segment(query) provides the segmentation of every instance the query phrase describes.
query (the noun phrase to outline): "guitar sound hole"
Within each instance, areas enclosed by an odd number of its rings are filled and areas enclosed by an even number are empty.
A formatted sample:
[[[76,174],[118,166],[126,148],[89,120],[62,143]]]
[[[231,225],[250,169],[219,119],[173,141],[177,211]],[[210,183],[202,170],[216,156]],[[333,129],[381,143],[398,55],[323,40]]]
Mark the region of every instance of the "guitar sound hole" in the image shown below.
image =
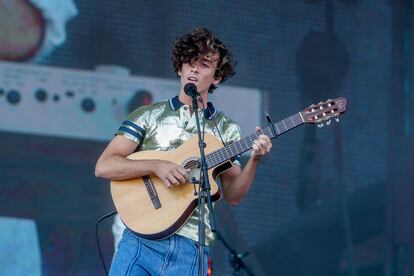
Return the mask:
[[[183,168],[188,169],[194,169],[198,167],[198,159],[193,159],[189,160],[186,160],[183,166]]]

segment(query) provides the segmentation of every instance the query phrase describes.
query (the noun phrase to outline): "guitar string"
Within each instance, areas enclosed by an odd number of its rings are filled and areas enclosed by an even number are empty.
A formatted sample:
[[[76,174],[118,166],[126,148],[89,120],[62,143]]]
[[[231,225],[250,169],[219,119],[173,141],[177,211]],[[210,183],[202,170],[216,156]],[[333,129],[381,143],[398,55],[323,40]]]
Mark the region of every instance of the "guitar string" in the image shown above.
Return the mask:
[[[226,161],[230,156],[234,156],[233,151],[234,150],[241,152],[242,151],[247,150],[251,148],[247,142],[253,143],[254,139],[258,137],[256,133],[252,135],[244,138],[232,144],[230,144],[227,148],[223,148],[209,154],[208,157],[211,160],[216,162],[213,163],[218,163]],[[303,123],[303,121],[300,116],[300,112],[293,115],[275,124],[277,131],[277,135],[287,131]],[[263,133],[273,138],[273,134],[268,126],[259,133]],[[282,129],[282,131],[279,130]],[[245,146],[245,148],[242,147]]]
[[[247,142],[248,139],[252,143],[254,139],[258,137],[257,133],[255,133],[246,137],[232,144],[228,145],[227,149],[223,148],[217,150],[211,153],[206,156],[208,165],[210,160],[217,162],[223,162],[229,159],[229,149],[230,151],[230,155],[233,155],[233,149],[234,147],[237,153],[237,150],[242,151],[246,149],[251,148]],[[285,131],[277,133],[279,135],[284,132],[301,124],[302,120],[299,113],[291,116],[275,124],[276,128],[281,126],[282,121],[285,126]],[[155,184],[163,183],[163,181],[158,177],[153,178],[149,177],[150,183]],[[224,146],[226,146],[224,142],[218,127],[218,126],[214,116],[213,119],[214,123],[221,140]],[[269,126],[258,133],[263,133],[267,135],[273,135],[271,132]],[[156,192],[155,188],[152,184],[151,192]],[[203,131],[205,126],[205,121],[203,117]],[[294,119],[301,121],[296,124]],[[287,126],[290,125],[289,118],[292,122],[292,126]],[[210,109],[207,105],[207,107],[211,113]],[[243,148],[243,144],[247,148]],[[240,149],[237,148],[240,147]]]
[[[232,144],[228,145],[228,148],[222,148],[211,153],[207,155],[207,164],[211,160],[217,162],[223,162],[227,160],[233,154],[233,150],[242,151],[246,149],[251,148],[247,142],[248,139],[252,143],[254,138],[257,138],[257,134],[255,133],[240,140]],[[285,126],[286,131],[298,125],[296,124],[294,119],[298,119],[299,115],[300,114],[296,114],[282,121]],[[219,130],[218,125],[214,116],[213,118],[214,123],[221,140],[224,146],[226,146]],[[267,135],[272,135],[269,128],[264,128],[261,132]],[[154,183],[157,183],[163,180],[157,177],[157,180],[150,180]],[[288,120],[292,120],[292,126],[287,126],[291,124]],[[274,124],[280,126],[281,122]],[[208,105],[207,107],[211,113],[210,107]],[[203,126],[205,121],[203,117]],[[244,144],[245,147],[243,147],[243,142]],[[277,133],[281,134],[282,132]],[[229,154],[230,151],[230,155]]]

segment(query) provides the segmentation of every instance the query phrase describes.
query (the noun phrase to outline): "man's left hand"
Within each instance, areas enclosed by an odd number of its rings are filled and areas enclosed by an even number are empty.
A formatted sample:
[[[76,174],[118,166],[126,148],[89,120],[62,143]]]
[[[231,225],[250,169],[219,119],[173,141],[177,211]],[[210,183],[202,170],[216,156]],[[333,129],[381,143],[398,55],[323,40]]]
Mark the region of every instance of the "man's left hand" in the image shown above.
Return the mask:
[[[258,136],[258,137],[253,143],[252,147],[253,149],[251,153],[251,158],[256,161],[260,160],[261,158],[269,153],[272,147],[272,144],[270,138],[266,135],[262,134]],[[261,131],[261,127],[256,127],[256,132]]]

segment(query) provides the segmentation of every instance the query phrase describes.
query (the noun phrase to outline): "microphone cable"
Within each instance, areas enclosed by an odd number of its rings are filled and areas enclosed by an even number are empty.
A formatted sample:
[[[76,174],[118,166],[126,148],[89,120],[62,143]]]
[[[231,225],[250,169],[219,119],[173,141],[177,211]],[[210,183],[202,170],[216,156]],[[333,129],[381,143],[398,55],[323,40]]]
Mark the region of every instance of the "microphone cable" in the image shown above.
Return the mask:
[[[101,249],[100,243],[99,232],[99,225],[103,220],[108,218],[116,214],[117,212],[116,210],[112,210],[112,211],[106,214],[97,220],[95,230],[96,237],[97,247],[100,259],[102,263],[103,267],[105,271],[105,275],[109,276],[108,275],[108,272],[103,256]]]

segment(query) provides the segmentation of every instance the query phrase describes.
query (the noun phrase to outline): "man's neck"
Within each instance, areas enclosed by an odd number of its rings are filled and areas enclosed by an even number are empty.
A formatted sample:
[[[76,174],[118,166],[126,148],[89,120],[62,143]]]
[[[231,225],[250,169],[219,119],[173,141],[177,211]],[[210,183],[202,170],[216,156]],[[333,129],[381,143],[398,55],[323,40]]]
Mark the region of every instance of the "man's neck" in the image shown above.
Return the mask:
[[[188,105],[190,107],[191,113],[193,110],[193,105],[192,101],[193,101],[192,97],[186,95],[184,91],[180,91],[179,98],[180,101],[184,104]],[[208,98],[208,92],[206,93],[201,93],[200,96],[204,104],[204,108],[207,108]],[[198,103],[198,107],[201,111],[203,109],[203,105],[199,102]]]

